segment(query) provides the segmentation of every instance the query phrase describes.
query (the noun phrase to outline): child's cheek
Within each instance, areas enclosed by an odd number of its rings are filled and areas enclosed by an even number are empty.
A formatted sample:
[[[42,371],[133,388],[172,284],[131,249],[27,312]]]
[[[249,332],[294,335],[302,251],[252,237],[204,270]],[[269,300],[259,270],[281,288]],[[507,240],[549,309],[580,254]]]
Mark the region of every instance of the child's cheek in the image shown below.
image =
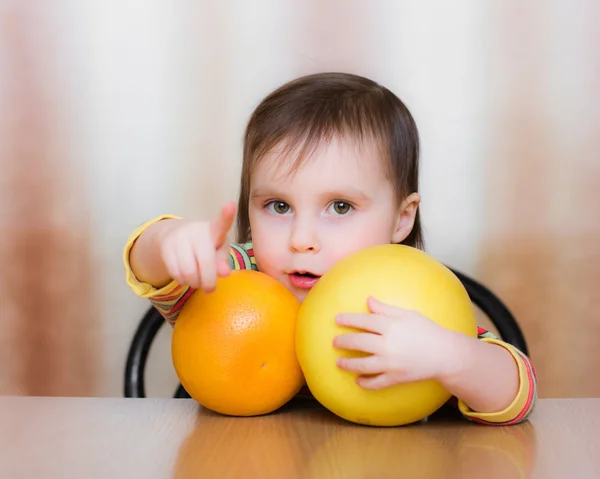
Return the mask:
[[[271,276],[275,277],[279,275],[281,269],[289,263],[286,253],[288,249],[285,238],[277,228],[271,228],[268,230],[262,230],[256,234],[253,233],[253,244],[255,257],[259,270]]]
[[[322,262],[326,264],[328,269],[340,260],[353,253],[362,249],[367,245],[370,245],[372,242],[365,231],[345,231],[340,228],[336,230],[332,228],[330,229],[323,229],[320,236],[321,248],[320,254]]]

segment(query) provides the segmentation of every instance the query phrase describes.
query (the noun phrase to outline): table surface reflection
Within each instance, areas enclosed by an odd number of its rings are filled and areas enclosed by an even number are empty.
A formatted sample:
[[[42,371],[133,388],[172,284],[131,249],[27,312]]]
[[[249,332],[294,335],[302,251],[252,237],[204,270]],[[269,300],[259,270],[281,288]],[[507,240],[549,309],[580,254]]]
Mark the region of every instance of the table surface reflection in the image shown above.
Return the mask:
[[[204,409],[192,400],[173,399],[0,397],[0,477],[13,478],[48,477],[65,478],[76,477],[179,478],[196,477],[357,478],[408,477],[463,478],[600,478],[600,399],[541,399],[529,422],[509,427],[495,427],[472,424],[458,417],[441,417],[415,425],[392,428],[381,428],[356,425],[338,418],[313,401],[299,399],[271,415],[247,418],[225,417]]]

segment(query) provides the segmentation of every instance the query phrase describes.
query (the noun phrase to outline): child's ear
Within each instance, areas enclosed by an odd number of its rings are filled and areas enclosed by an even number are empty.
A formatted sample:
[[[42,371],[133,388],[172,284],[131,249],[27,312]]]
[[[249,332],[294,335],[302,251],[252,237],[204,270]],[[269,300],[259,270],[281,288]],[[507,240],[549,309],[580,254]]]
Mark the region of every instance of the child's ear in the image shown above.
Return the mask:
[[[397,211],[397,215],[392,236],[392,243],[400,243],[406,239],[412,230],[413,228],[417,211],[421,198],[418,193],[412,193],[401,204]]]

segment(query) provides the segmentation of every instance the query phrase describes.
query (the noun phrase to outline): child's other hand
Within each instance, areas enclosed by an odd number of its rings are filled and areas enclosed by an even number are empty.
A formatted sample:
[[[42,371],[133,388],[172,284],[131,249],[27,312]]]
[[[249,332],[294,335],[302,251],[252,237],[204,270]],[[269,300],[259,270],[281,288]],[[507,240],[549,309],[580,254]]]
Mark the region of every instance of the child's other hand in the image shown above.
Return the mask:
[[[400,309],[380,302],[370,297],[367,303],[372,314],[347,313],[336,316],[337,325],[358,329],[359,331],[336,336],[333,343],[336,348],[359,351],[370,354],[363,357],[343,357],[338,359],[337,365],[342,369],[359,374],[357,382],[362,388],[375,390],[406,382],[441,378],[446,372],[451,358],[450,349],[453,333],[414,311]]]
[[[224,205],[218,218],[213,222],[179,219],[160,222],[161,229],[156,235],[161,257],[169,276],[182,285],[186,285],[209,292],[214,290],[216,286],[217,276],[227,276],[231,271],[229,264],[229,243],[227,239],[227,235],[233,224],[237,208],[234,202]]]

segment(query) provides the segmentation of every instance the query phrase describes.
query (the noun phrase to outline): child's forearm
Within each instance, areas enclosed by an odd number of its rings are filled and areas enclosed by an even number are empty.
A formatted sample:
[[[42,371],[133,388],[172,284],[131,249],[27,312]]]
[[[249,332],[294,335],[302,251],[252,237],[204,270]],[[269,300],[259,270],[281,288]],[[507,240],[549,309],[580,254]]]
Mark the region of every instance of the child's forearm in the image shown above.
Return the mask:
[[[163,260],[161,254],[158,237],[165,222],[177,220],[168,219],[157,222],[149,227],[137,238],[130,251],[129,259],[131,268],[136,278],[157,288],[161,288],[172,281]]]
[[[456,333],[451,347],[452,355],[451,367],[438,379],[449,392],[466,403],[472,410],[483,413],[503,411],[513,402],[517,395],[519,388],[519,375],[518,366],[510,353],[503,347],[460,334]]]

